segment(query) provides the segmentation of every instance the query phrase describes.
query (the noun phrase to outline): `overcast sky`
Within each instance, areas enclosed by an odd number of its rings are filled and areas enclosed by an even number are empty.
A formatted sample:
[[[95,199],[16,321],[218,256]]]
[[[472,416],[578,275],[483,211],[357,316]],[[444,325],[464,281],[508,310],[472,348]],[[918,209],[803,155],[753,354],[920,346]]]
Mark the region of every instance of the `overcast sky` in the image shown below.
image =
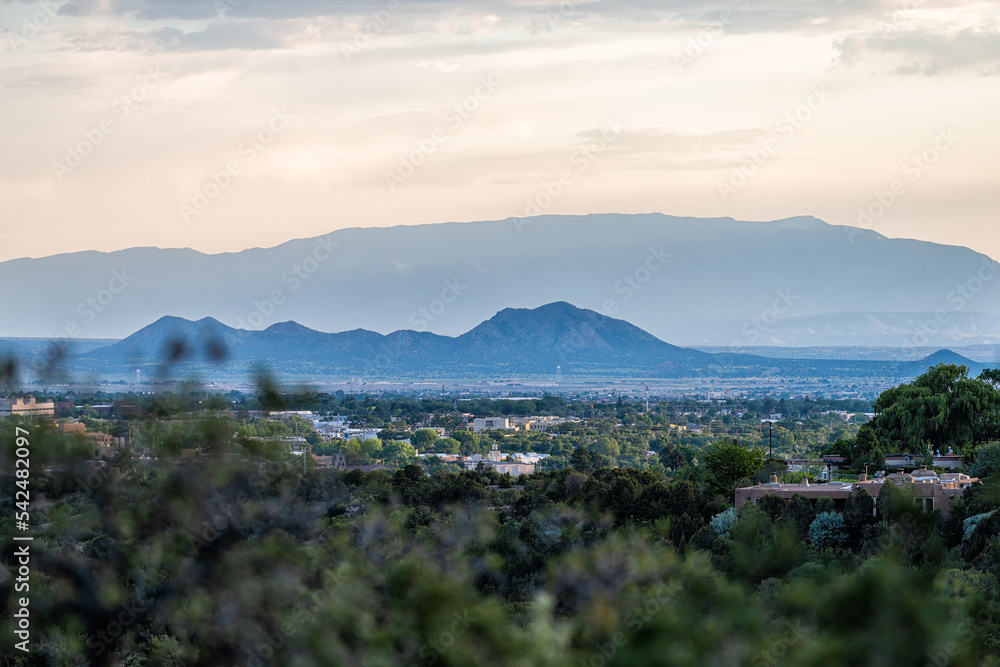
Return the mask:
[[[767,220],[809,214],[835,224],[859,224],[887,235],[969,246],[1000,259],[1000,173],[996,157],[1000,142],[1000,3],[931,0],[654,2],[650,0],[555,2],[531,0],[466,3],[416,0],[353,2],[230,0],[74,0],[44,4],[0,0],[0,260],[88,249],[110,250],[143,245],[191,247],[210,253],[271,245],[344,227],[499,219],[531,213],[645,212]]]

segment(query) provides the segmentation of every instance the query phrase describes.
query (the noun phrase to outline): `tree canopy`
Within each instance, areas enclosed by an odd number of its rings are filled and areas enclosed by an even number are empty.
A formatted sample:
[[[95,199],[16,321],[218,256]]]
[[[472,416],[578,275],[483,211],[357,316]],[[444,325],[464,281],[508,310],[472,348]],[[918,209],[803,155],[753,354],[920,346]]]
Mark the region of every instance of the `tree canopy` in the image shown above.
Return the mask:
[[[873,422],[874,433],[883,448],[912,451],[926,444],[945,453],[949,447],[959,452],[997,438],[1000,424],[1000,394],[994,382],[994,371],[986,371],[977,378],[968,378],[969,368],[963,365],[939,364],[909,383],[888,389],[879,396],[874,405],[876,416]]]

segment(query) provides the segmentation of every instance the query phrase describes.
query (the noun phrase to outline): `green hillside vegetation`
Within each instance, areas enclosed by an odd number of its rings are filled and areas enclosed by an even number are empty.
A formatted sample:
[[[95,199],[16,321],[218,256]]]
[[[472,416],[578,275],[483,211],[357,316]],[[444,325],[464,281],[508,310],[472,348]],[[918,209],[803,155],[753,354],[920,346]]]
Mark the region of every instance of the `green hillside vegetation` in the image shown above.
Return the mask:
[[[951,517],[919,511],[904,491],[888,485],[875,503],[860,493],[838,511],[828,498],[812,505],[799,495],[786,504],[774,495],[734,512],[731,488],[764,476],[772,467],[763,448],[726,436],[705,443],[681,443],[676,435],[658,442],[655,460],[623,464],[648,433],[626,418],[623,431],[603,431],[599,420],[583,422],[567,433],[565,461],[534,475],[517,477],[442,467],[431,474],[404,455],[393,469],[370,472],[315,469],[272,437],[296,432],[237,420],[221,413],[179,418],[190,406],[168,397],[131,425],[158,448],[158,462],[124,455],[107,466],[86,461],[93,454],[78,439],[61,437],[49,421],[2,423],[4,487],[0,496],[0,665],[591,665],[939,665],[1000,665],[1000,444],[992,442],[992,378],[968,379],[961,368],[937,367],[911,384],[882,394],[874,421],[836,441],[849,443],[885,453],[884,445],[947,444],[962,452],[984,480],[952,505]],[[17,592],[14,453],[17,424],[31,432],[31,592]],[[17,598],[30,594],[31,653],[15,649]],[[902,400],[931,404],[901,430],[894,407]],[[454,433],[458,448],[480,448],[492,434]],[[523,434],[525,445],[551,441],[551,434]],[[198,460],[178,458],[191,445],[205,452]],[[605,418],[616,419],[622,406],[611,403]],[[276,397],[264,391],[253,400],[268,402]],[[974,421],[971,427],[954,426],[950,419]],[[382,450],[395,442],[383,432]]]

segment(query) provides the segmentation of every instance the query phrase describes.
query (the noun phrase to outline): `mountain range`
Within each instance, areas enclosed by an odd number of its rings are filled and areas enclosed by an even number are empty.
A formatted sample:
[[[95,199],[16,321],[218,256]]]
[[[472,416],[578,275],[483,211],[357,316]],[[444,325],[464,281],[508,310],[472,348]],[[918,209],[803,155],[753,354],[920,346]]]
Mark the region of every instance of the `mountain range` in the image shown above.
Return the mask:
[[[79,352],[66,360],[70,372],[109,377],[130,377],[139,369],[146,378],[180,377],[192,371],[203,377],[248,375],[264,367],[276,375],[321,378],[363,377],[380,379],[545,377],[606,378],[754,378],[758,377],[911,379],[936,363],[964,363],[977,374],[984,366],[945,349],[917,361],[897,362],[874,360],[777,359],[728,351],[712,353],[671,345],[630,323],[561,301],[532,309],[507,308],[457,338],[403,329],[386,335],[361,329],[337,333],[323,333],[294,322],[279,322],[262,331],[234,329],[210,317],[196,321],[166,316],[111,345]]]
[[[188,249],[135,248],[108,253],[92,251],[0,262],[0,283],[18,287],[0,292],[0,310],[18,315],[2,320],[0,336],[121,338],[168,313],[194,321],[210,316],[231,327],[260,330],[289,319],[321,331],[365,330],[386,333],[403,330],[459,336],[506,307],[531,308],[562,300],[635,324],[658,338],[682,345],[720,345],[738,349],[758,345],[829,345],[954,346],[1000,342],[1000,281],[991,281],[1000,264],[967,248],[885,237],[873,231],[832,225],[808,216],[765,222],[675,217],[658,214],[602,214],[340,230],[319,237],[290,241],[277,247],[211,255]],[[424,338],[412,333],[392,338],[402,347]]]

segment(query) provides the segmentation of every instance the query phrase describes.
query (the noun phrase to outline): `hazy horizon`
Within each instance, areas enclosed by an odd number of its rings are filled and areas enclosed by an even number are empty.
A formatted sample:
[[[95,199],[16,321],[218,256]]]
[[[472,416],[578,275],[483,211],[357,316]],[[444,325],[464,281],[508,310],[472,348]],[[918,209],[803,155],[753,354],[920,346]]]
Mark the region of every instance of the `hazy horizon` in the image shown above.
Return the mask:
[[[811,214],[832,224],[864,226],[888,236],[960,245],[1000,258],[1000,233],[992,223],[1000,198],[993,158],[998,138],[989,83],[996,81],[1000,22],[995,2],[852,3],[823,1],[787,7],[746,2],[682,3],[655,9],[633,2],[490,3],[473,9],[449,2],[314,4],[224,0],[197,4],[149,0],[0,4],[0,84],[6,99],[0,118],[9,129],[0,158],[0,261],[91,249],[107,251],[140,246],[187,247],[210,253],[265,247],[342,228],[499,219],[538,213],[664,212],[671,215],[766,220]]]

